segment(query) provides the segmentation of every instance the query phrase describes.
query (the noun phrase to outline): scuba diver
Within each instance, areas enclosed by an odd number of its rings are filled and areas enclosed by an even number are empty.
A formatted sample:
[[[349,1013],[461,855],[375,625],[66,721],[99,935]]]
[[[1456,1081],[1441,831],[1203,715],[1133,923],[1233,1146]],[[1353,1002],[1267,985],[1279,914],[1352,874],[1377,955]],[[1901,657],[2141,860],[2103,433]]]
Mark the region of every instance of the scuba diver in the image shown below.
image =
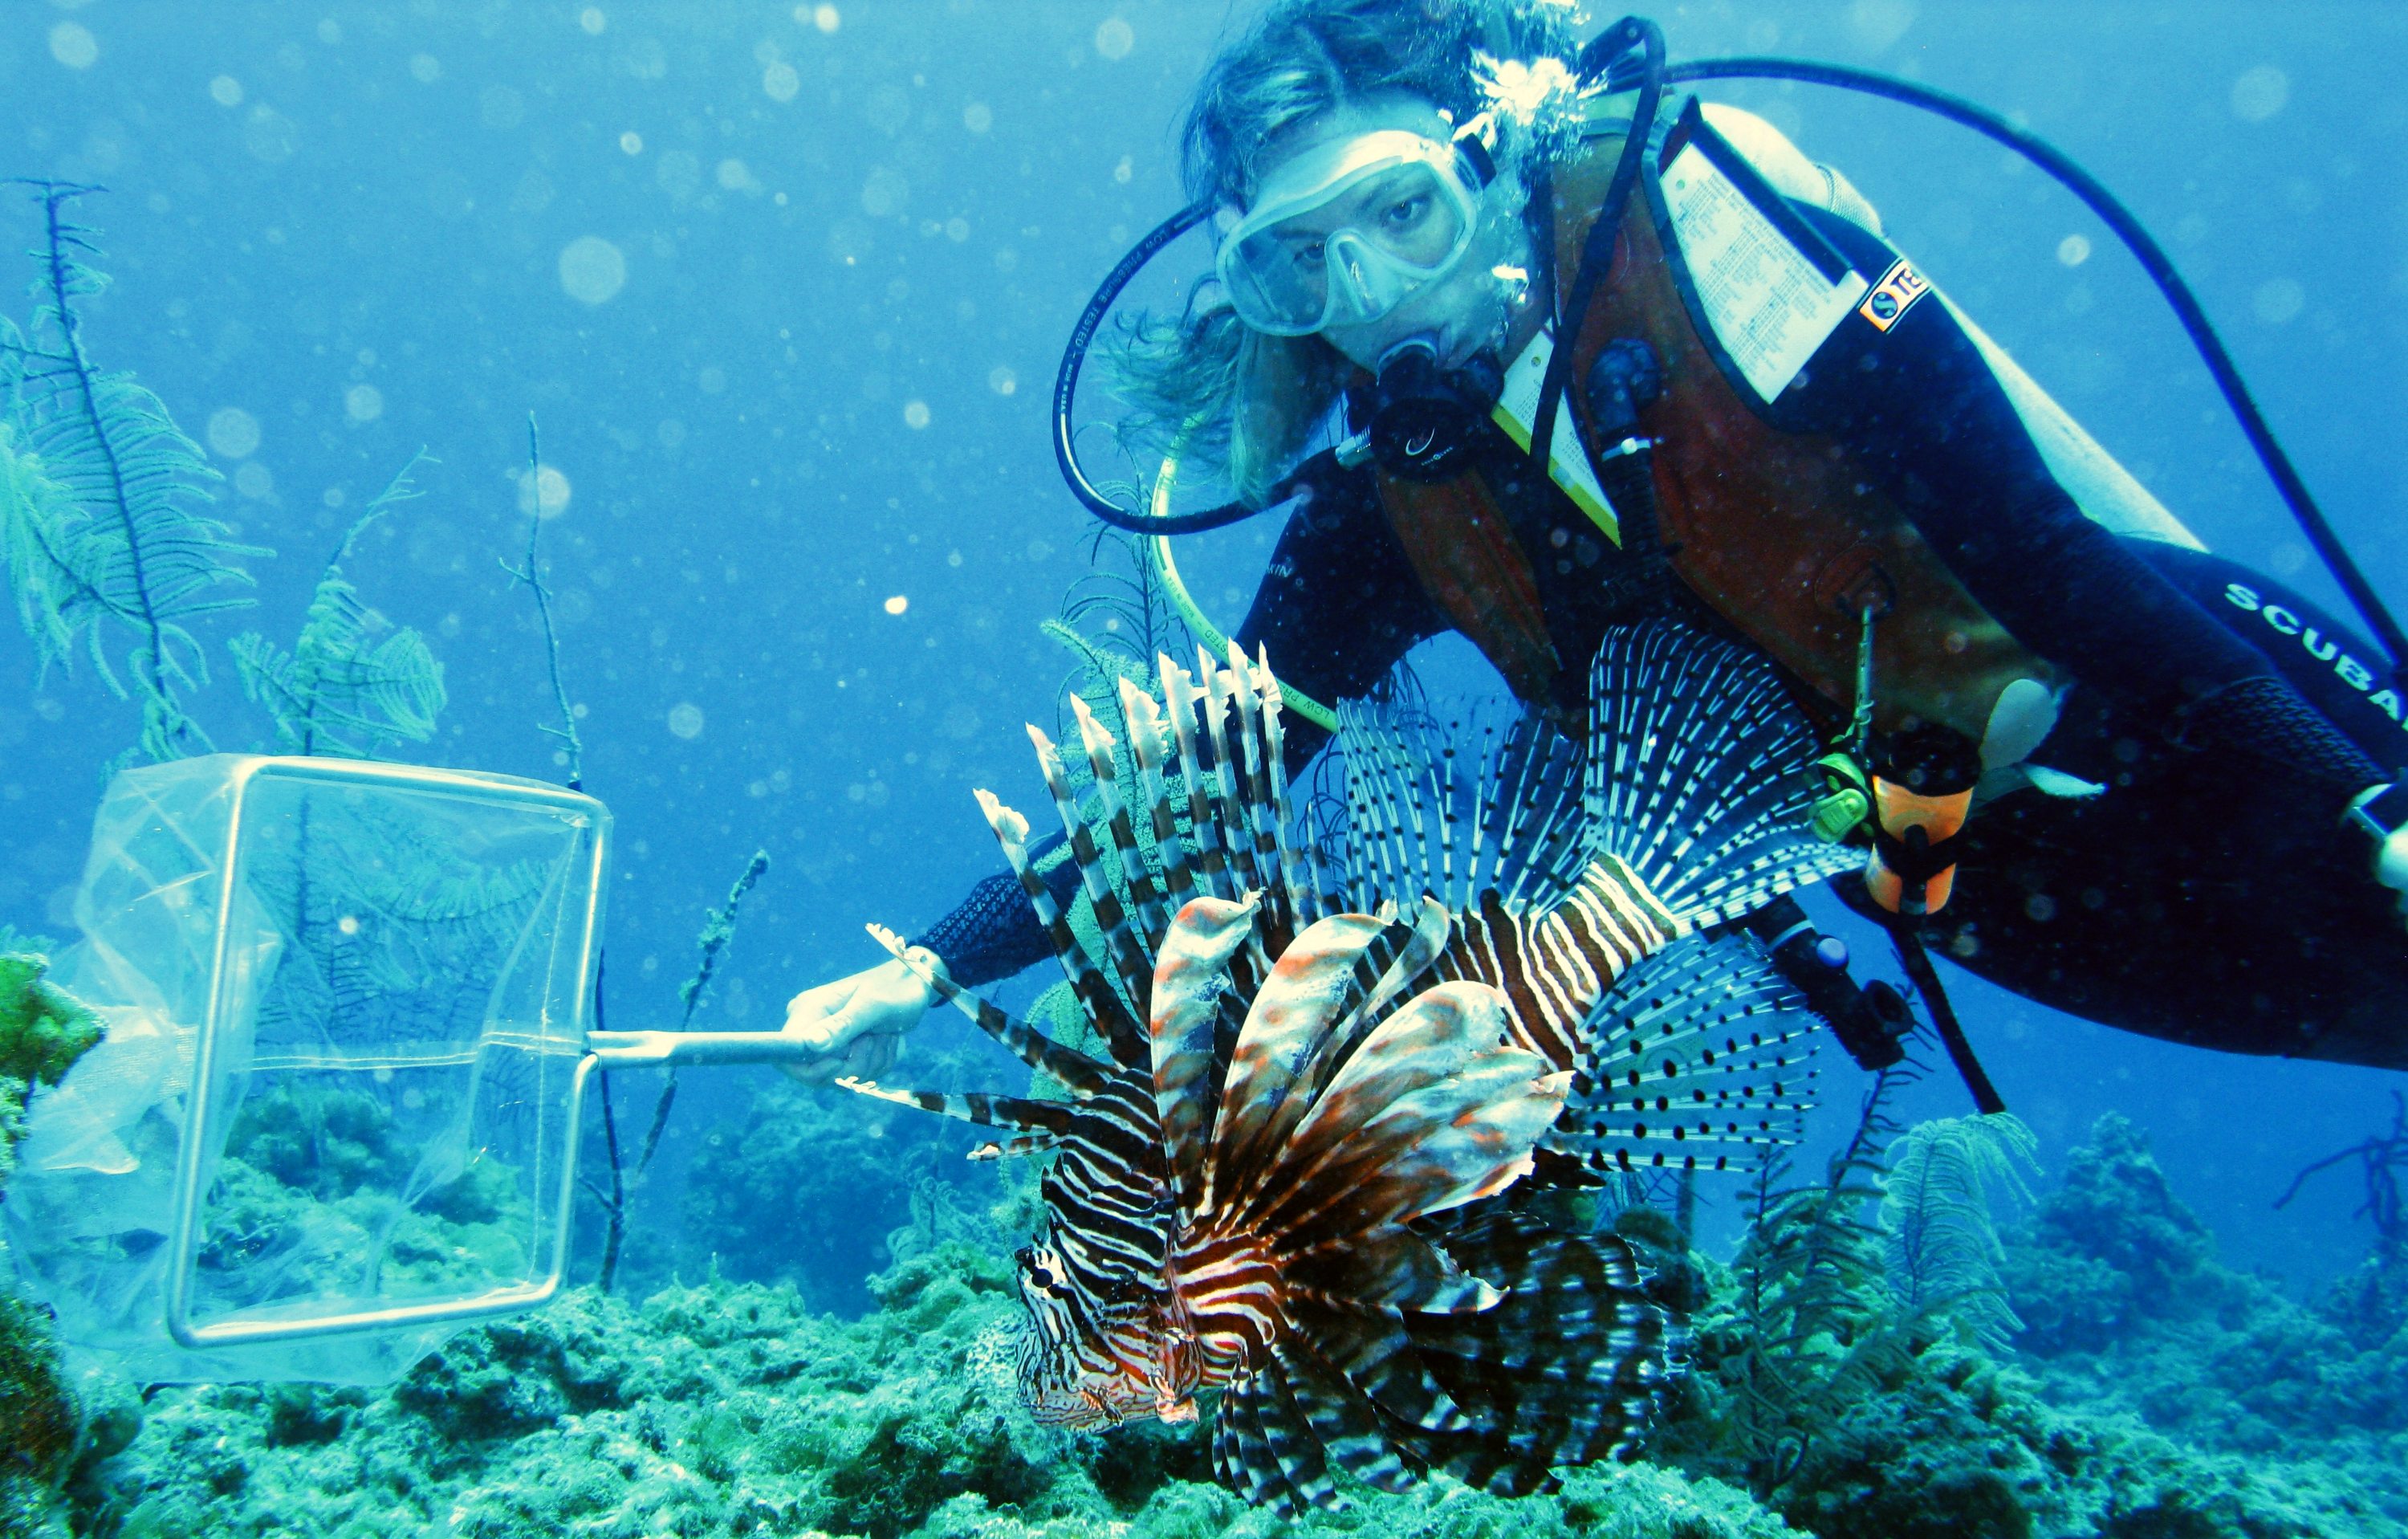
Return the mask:
[[[1569,726],[1584,720],[1589,661],[1608,626],[1663,611],[1757,648],[1830,742],[1830,836],[1870,835],[1866,876],[1838,881],[1843,900],[2027,999],[2125,1030],[2228,1051],[2408,1068],[2408,944],[2396,904],[2408,885],[2408,742],[2392,660],[2286,586],[2207,553],[2135,485],[2120,517],[2086,483],[2070,442],[2105,457],[1892,245],[1856,189],[1753,115],[1687,100],[1656,113],[1654,86],[1582,79],[1566,7],[1538,0],[1282,0],[1210,65],[1184,122],[1183,172],[1217,254],[1182,314],[1130,327],[1113,362],[1137,437],[1225,479],[1247,511],[1276,507],[1286,524],[1236,641],[1311,704],[1370,694],[1415,643],[1451,628],[1471,640],[1523,702]],[[929,1002],[927,987],[897,961],[799,994],[786,1026],[825,1052],[809,1078],[881,1072]],[[1786,901],[1751,924],[1863,1063],[1893,1059],[1899,1010],[1844,979],[1845,952]],[[997,874],[916,938],[964,985],[1004,977],[1051,954],[1014,879]],[[1328,740],[1326,726],[1291,720],[1291,773]]]

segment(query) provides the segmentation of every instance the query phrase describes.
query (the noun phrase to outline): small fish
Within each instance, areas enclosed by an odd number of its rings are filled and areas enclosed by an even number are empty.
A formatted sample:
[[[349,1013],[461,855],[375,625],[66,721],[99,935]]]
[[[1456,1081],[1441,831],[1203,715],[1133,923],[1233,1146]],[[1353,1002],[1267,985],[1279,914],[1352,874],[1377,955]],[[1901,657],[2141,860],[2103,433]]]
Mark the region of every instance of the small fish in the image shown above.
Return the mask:
[[[1642,1433],[1677,1355],[1679,1324],[1644,1296],[1642,1269],[1621,1238],[1554,1228],[1521,1201],[1536,1186],[1594,1171],[1741,1166],[1795,1137],[1808,1091],[1811,1017],[1751,942],[1699,931],[1854,863],[1807,831],[1815,742],[1762,665],[1724,642],[1663,623],[1611,634],[1595,666],[1592,744],[1584,756],[1542,726],[1490,735],[1469,770],[1440,739],[1351,709],[1344,723],[1350,829],[1340,871],[1294,841],[1276,679],[1232,649],[1226,667],[1161,663],[1162,698],[1123,685],[1130,786],[1110,732],[1074,700],[1109,852],[1099,846],[1056,748],[1029,729],[1103,942],[1091,956],[1028,859],[1028,822],[983,791],[978,797],[1109,1057],[1074,1052],[953,985],[888,930],[872,932],[1010,1050],[1065,1086],[1063,1100],[846,1086],[1007,1131],[980,1156],[1047,1152],[1044,1237],[1019,1254],[1021,1390],[1038,1420],[1067,1426],[1197,1417],[1198,1393],[1217,1390],[1215,1473],[1250,1500],[1287,1512],[1338,1503],[1337,1471],[1389,1490],[1433,1468],[1501,1493],[1544,1488],[1554,1468],[1622,1453]]]

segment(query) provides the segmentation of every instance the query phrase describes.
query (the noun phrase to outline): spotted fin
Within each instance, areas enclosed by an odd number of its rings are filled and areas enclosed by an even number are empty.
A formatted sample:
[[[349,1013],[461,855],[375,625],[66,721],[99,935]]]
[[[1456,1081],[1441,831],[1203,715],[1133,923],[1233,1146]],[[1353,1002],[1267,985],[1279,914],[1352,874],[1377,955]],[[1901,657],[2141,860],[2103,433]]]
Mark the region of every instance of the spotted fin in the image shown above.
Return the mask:
[[[1369,913],[1384,901],[1405,906],[1426,893],[1456,910],[1476,906],[1488,892],[1518,907],[1543,906],[1575,882],[1588,858],[1581,794],[1579,748],[1541,717],[1526,713],[1502,727],[1476,716],[1444,728],[1359,701],[1340,707],[1340,740],[1346,762],[1349,828],[1346,901]]]
[[[1573,1081],[1565,1115],[1544,1144],[1596,1170],[1672,1169],[1754,1170],[1777,1147],[1798,1142],[1813,1098],[1816,1020],[1799,993],[1780,975],[1757,942],[1741,933],[1688,936],[1633,965],[1582,1026],[1588,1052]]]
[[[1654,896],[1692,927],[1735,920],[1782,894],[1862,865],[1861,853],[1822,841],[1812,833],[1809,813],[1823,790],[1812,766],[1821,749],[1803,716],[1787,698],[1768,662],[1740,647],[1675,621],[1656,621],[1609,629],[1590,672],[1591,738],[1584,774],[1584,803],[1593,835],[1592,856],[1609,856],[1623,862]]]

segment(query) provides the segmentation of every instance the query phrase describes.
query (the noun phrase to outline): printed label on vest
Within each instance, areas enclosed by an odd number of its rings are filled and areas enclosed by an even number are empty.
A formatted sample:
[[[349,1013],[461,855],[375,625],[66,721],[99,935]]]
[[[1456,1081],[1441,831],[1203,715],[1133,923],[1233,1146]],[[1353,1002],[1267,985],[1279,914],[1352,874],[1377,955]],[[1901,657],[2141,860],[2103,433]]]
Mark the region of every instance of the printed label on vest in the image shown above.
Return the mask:
[[[1928,282],[1901,258],[1886,271],[1856,311],[1878,330],[1885,333],[1917,302],[1931,291]]]
[[[1861,275],[1848,270],[1835,282],[1826,278],[1695,144],[1683,149],[1664,170],[1660,184],[1681,252],[1716,338],[1758,396],[1769,403],[1784,390],[1826,339],[1866,295],[1870,286]]]

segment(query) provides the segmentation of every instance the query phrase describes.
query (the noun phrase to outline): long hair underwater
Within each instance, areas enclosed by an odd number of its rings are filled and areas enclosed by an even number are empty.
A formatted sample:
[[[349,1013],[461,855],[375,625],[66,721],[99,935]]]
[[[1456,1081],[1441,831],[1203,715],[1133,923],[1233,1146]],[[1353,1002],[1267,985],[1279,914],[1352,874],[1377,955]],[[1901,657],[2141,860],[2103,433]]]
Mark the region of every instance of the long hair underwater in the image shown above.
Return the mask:
[[[1795,1136],[1811,1090],[1812,1016],[1751,940],[1711,928],[1849,863],[1806,831],[1814,741],[1759,664],[1727,644],[1666,623],[1612,632],[1596,661],[1587,753],[1533,719],[1463,749],[1351,707],[1344,724],[1350,831],[1338,853],[1297,837],[1284,775],[1278,681],[1238,653],[1191,672],[1163,658],[1161,700],[1122,685],[1127,755],[1082,703],[1077,714],[1102,814],[1092,829],[1055,746],[1030,728],[1101,942],[1091,955],[1032,862],[1027,821],[983,791],[979,798],[1109,1057],[1075,1052],[950,984],[926,954],[873,932],[1007,1048],[1065,1087],[1065,1100],[847,1086],[1003,1130],[980,1155],[1046,1153],[1044,1236],[1019,1255],[1021,1390],[1039,1420],[1068,1426],[1196,1416],[1198,1391],[1219,1390],[1213,1464],[1226,1485],[1283,1512],[1338,1501],[1337,1473],[1391,1490],[1433,1469],[1499,1492],[1541,1489],[1552,1470],[1632,1448],[1678,1359],[1679,1324],[1645,1295],[1639,1261],[1617,1235],[1571,1231],[1524,1201],[1536,1188],[1645,1169],[1745,1169]]]

